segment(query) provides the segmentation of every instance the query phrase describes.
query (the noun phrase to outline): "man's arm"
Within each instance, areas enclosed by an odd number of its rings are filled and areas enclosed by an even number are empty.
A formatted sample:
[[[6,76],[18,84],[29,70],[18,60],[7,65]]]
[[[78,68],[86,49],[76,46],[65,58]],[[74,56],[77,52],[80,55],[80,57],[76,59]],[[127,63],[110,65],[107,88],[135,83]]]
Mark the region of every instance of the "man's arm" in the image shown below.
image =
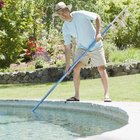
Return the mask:
[[[96,22],[96,41],[100,41],[102,39],[101,32],[101,19],[99,15],[97,15]]]
[[[71,45],[65,45],[65,59],[66,61],[65,72],[67,72],[70,66],[71,52]]]

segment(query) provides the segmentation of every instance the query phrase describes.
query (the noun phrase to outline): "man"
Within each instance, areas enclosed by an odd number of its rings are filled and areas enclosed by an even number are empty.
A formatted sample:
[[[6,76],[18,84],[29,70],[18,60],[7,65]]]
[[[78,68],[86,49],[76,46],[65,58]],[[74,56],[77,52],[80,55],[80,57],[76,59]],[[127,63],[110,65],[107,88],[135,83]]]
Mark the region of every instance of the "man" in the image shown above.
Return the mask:
[[[95,13],[90,12],[82,10],[83,11],[75,11],[71,12],[70,9],[70,5],[67,6],[64,2],[60,2],[56,5],[55,9],[56,11],[55,15],[56,13],[62,21],[63,19],[64,23],[62,29],[64,39],[65,51],[66,64],[65,71],[69,71],[68,70],[70,66],[71,50],[72,45],[71,40],[72,42],[72,38],[76,38],[77,48],[75,52],[74,61],[76,61],[81,55],[89,46],[96,38],[96,43],[74,68],[73,73],[73,78],[75,91],[75,95],[67,100],[68,101],[79,101],[80,99],[79,91],[80,83],[80,72],[81,68],[90,64],[93,67],[97,67],[98,70],[101,77],[102,82],[104,89],[104,102],[111,102],[111,100],[109,97],[109,93],[108,76],[105,68],[106,62],[104,54],[103,44],[101,40],[102,38],[101,33],[100,35],[101,27],[101,21],[100,16]],[[95,27],[93,26],[92,21],[95,21]]]

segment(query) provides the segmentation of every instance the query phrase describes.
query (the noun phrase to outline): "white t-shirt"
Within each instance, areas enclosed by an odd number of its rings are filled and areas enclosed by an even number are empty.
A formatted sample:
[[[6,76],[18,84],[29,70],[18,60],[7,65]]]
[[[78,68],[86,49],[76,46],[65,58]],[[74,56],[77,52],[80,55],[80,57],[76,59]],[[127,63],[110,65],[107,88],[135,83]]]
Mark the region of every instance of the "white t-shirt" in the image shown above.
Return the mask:
[[[97,14],[95,13],[82,10],[83,11],[75,11],[71,13],[72,17],[73,17],[72,21],[68,22],[69,21],[65,21],[63,25],[62,30],[64,38],[64,44],[67,45],[71,44],[71,37],[77,38],[76,39],[78,49],[79,48],[87,49],[92,43],[95,39],[96,31],[93,25],[92,21],[95,21],[97,17]],[[102,46],[103,45],[102,41],[98,41],[90,50],[91,51],[97,48]]]

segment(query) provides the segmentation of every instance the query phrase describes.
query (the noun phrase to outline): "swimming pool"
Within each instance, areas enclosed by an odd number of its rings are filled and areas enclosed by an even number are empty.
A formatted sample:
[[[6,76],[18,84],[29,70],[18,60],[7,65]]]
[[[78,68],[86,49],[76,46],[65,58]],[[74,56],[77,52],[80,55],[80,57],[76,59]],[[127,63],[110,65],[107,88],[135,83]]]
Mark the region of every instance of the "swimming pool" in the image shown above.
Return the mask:
[[[37,139],[42,140],[71,140],[83,137],[100,134],[104,132],[110,131],[121,127],[127,124],[128,116],[124,111],[114,107],[109,107],[88,103],[77,102],[71,103],[73,102],[66,103],[62,101],[49,101],[45,102],[37,109],[35,113],[30,112],[37,102],[35,101],[0,101],[0,140],[13,140],[17,139],[24,140],[33,140]]]

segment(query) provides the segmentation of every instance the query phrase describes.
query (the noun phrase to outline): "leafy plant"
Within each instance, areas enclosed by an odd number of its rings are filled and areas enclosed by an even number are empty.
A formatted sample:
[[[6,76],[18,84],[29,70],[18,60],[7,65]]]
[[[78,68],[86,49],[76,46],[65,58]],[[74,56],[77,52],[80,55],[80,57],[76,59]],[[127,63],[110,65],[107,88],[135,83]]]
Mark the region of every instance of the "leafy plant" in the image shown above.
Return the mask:
[[[36,38],[36,41],[41,41],[47,52],[51,64],[55,64],[59,63],[59,61],[63,63],[64,61],[63,40],[61,32],[62,21],[57,18],[53,19],[52,14],[54,11],[54,6],[59,0],[16,0],[17,1],[9,0],[0,0],[0,67],[8,67],[12,63],[18,62],[21,52],[25,50],[24,54],[31,60],[34,53],[34,48],[28,48],[29,44],[29,39],[31,36]],[[72,10],[86,10],[97,13],[101,16],[103,29],[107,26],[124,7],[128,6],[128,11],[114,28],[108,32],[107,37],[105,37],[105,40],[116,46],[120,49],[124,49],[134,47],[140,48],[140,16],[139,12],[140,6],[139,0],[96,0],[86,0],[88,1],[80,0],[77,1],[73,0],[63,0],[67,4],[72,4],[73,6]]]
[[[41,32],[44,27],[43,23],[41,23],[43,18],[42,9],[40,9],[41,5],[38,4],[37,1],[31,0],[30,1],[24,0],[10,1],[12,0],[7,0],[3,3],[5,3],[5,6],[1,8],[0,9],[0,51],[3,56],[4,54],[5,59],[3,60],[0,59],[0,67],[3,67],[8,66],[12,63],[17,61],[21,52],[24,48],[26,48],[28,38],[31,36],[39,37],[39,36]]]

